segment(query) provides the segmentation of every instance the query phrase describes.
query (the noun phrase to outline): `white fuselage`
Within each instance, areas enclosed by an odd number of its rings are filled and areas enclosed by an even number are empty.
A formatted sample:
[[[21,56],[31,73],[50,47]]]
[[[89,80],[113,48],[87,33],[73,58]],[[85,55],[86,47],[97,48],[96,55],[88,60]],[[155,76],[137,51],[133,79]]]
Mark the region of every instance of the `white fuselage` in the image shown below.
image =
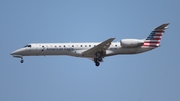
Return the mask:
[[[98,66],[100,65],[100,62],[103,62],[103,58],[104,58],[107,56],[109,56],[121,54],[135,54],[145,52],[151,50],[160,46],[160,42],[165,29],[167,29],[167,27],[169,24],[170,23],[165,23],[155,28],[149,35],[149,36],[144,39],[122,39],[118,42],[114,42],[112,41],[116,38],[110,38],[102,42],[98,42],[76,43],[35,43],[29,44],[24,47],[17,50],[11,53],[12,56],[13,54],[13,57],[21,58],[21,61],[19,62],[24,63],[23,56],[39,56],[58,55],[66,55],[71,56],[88,58],[94,61],[95,65]]]
[[[11,53],[11,55],[16,56],[16,55],[25,56],[37,56],[54,55],[66,55],[80,57],[94,58],[96,56],[94,55],[83,55],[82,52],[83,52],[99,44],[100,43],[95,43],[91,42],[93,43],[36,43],[28,44],[31,46],[27,46],[19,49]],[[133,54],[145,52],[155,48],[156,47],[148,47],[144,46],[133,48],[125,48],[121,47],[120,42],[112,42],[110,46],[106,51],[106,53],[104,57],[109,56],[121,54]]]

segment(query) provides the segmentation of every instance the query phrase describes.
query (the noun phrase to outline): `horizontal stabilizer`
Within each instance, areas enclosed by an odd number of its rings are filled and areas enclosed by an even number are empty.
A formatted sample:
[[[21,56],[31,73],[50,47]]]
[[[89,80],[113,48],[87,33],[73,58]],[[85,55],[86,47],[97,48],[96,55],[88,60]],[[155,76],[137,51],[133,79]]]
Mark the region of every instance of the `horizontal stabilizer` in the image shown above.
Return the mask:
[[[163,24],[155,28],[154,31],[162,31],[168,28],[169,23],[164,23],[166,24]]]

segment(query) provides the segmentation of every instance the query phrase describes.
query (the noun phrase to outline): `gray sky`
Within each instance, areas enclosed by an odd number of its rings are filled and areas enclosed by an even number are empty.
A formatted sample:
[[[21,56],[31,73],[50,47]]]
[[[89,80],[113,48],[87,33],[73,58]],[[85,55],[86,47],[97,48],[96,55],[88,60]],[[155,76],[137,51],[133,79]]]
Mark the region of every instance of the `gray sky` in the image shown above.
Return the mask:
[[[179,64],[180,56],[179,52],[180,22],[179,18],[180,0],[161,0],[157,1],[153,0],[146,1],[110,0],[53,0],[47,1],[43,0],[36,1],[38,0],[0,0],[0,44],[1,48],[0,59],[0,101],[180,101],[180,68]],[[24,46],[29,43],[40,42],[98,42],[103,41],[111,37],[116,37],[115,41],[119,41],[124,38],[137,38],[141,39],[145,38],[149,35],[153,28],[168,22],[170,23],[169,29],[167,29],[161,42],[161,47],[145,53],[134,55],[119,55],[105,58],[104,62],[97,68],[91,60],[66,56],[34,57],[24,57],[25,62],[21,64],[19,59],[11,57],[10,53],[15,50]]]

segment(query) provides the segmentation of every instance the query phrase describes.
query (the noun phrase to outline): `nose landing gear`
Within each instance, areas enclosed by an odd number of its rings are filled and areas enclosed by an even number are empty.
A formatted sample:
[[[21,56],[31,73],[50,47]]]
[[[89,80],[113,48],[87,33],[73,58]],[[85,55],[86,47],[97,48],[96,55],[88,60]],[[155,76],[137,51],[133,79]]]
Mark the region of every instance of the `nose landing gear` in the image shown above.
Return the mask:
[[[14,55],[13,57],[17,58],[21,58],[20,63],[23,63],[24,62],[23,57],[24,56],[18,55]]]

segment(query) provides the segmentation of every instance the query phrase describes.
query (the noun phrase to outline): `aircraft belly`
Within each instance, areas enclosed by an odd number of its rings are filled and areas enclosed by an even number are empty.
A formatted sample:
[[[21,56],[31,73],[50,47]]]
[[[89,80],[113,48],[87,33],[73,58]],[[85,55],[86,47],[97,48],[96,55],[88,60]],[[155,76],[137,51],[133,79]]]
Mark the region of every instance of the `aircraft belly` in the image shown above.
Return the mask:
[[[112,50],[107,50],[106,53],[107,56],[115,55],[120,54],[136,54],[148,51],[153,49],[155,48],[143,47],[139,47],[137,48],[120,48]]]
[[[135,53],[140,53],[152,50],[153,49],[155,48],[146,47],[142,47]]]
[[[112,52],[110,53],[117,54],[135,54],[139,48],[119,48],[115,50],[111,50]]]
[[[68,53],[66,51],[62,51],[54,50],[48,51],[50,50],[39,51],[35,50],[37,51],[26,52],[28,53],[24,54],[24,56],[35,56],[48,55],[65,55]]]
[[[66,55],[68,53],[65,51],[51,50],[53,51],[46,51],[40,53],[43,55]]]

